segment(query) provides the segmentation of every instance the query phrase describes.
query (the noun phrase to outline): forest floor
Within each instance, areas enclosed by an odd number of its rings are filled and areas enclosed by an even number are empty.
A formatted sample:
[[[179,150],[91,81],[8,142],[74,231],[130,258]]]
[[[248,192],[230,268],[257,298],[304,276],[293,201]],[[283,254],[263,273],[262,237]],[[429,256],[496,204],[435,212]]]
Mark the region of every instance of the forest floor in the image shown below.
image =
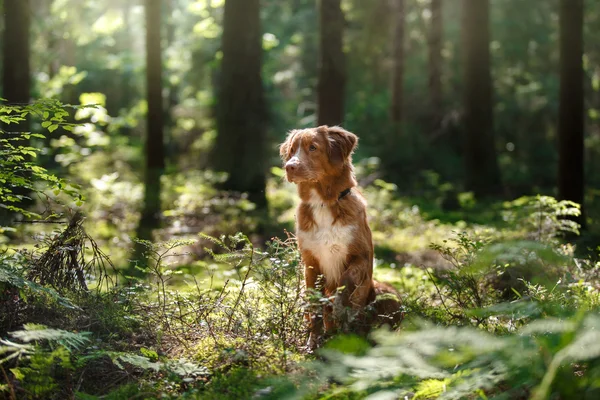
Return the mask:
[[[86,399],[177,398],[227,399],[260,398],[354,399],[363,398],[485,398],[507,392],[510,399],[558,393],[595,393],[597,356],[577,353],[582,340],[595,340],[597,319],[594,313],[600,303],[599,267],[596,249],[577,249],[594,240],[589,233],[573,245],[560,238],[573,227],[562,217],[574,210],[572,206],[547,197],[530,197],[502,203],[478,204],[466,193],[454,209],[444,209],[444,193],[432,191],[414,199],[401,198],[395,186],[377,179],[363,189],[369,203],[370,223],[376,248],[374,278],[393,284],[401,293],[405,318],[397,332],[377,331],[367,338],[347,333],[333,337],[315,354],[306,349],[307,329],[303,311],[326,300],[304,292],[300,259],[291,233],[296,199],[294,187],[275,179],[269,183],[270,212],[256,212],[246,200],[217,192],[199,176],[199,185],[173,183],[164,198],[174,206],[167,212],[159,243],[143,243],[149,260],[131,268],[128,234],[136,220],[119,201],[125,188],[116,181],[83,223],[66,227],[24,225],[16,235],[24,241],[1,255],[2,326],[0,350],[3,375],[0,391],[8,398],[75,398]],[[78,275],[76,265],[84,265],[83,275]],[[263,234],[244,236],[258,228]]]

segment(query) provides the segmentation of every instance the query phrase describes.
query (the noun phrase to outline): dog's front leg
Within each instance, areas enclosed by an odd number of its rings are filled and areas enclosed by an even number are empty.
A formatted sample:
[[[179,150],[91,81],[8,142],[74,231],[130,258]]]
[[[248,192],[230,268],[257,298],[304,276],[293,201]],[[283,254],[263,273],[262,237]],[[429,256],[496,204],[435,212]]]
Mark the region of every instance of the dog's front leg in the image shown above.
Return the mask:
[[[353,327],[353,331],[359,332],[366,328],[364,319],[365,313],[365,308],[373,294],[372,271],[372,266],[371,261],[364,259],[354,259],[342,276],[341,283],[343,288],[339,292],[335,302],[334,308],[339,310],[344,314],[343,318],[349,319],[348,323]]]

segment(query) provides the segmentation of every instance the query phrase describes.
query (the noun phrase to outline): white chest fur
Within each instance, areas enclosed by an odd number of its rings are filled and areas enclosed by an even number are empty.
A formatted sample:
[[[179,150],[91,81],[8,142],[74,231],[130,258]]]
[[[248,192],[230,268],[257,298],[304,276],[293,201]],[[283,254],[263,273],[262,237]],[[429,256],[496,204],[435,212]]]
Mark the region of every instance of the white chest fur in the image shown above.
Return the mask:
[[[298,229],[297,235],[300,248],[310,251],[319,262],[322,273],[325,277],[327,284],[332,284],[339,285],[344,266],[348,252],[348,248],[354,238],[355,225],[340,225],[339,223],[333,224],[333,217],[328,207],[322,205],[320,199],[316,193],[312,193],[310,204],[315,222],[312,229],[305,231]]]

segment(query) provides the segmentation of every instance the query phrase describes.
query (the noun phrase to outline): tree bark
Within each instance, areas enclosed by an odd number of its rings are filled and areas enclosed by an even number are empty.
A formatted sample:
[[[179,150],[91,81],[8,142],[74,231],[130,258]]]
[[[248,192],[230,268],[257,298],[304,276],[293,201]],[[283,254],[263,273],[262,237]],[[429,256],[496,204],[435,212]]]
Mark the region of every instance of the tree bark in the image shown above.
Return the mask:
[[[443,115],[442,94],[442,67],[443,61],[442,57],[443,37],[442,0],[431,0],[430,6],[431,16],[429,35],[428,39],[429,45],[429,87],[431,102],[431,115],[434,128],[437,128]]]
[[[495,147],[493,129],[492,88],[489,45],[490,41],[489,0],[463,0],[462,46],[464,53],[463,69],[465,86],[464,101],[464,124],[466,136],[465,144],[466,188],[474,193],[476,197],[485,197],[501,194],[501,182]]]
[[[3,53],[2,90],[0,94],[0,98],[4,98],[8,104],[27,104],[30,100],[31,79],[30,64],[30,35],[31,9],[29,0],[4,0],[4,32],[2,40]],[[29,118],[17,124],[0,124],[0,130],[15,132],[28,132],[30,129]],[[33,203],[30,191],[21,187],[15,188],[14,193],[23,197],[19,205],[25,208]],[[0,209],[0,226],[8,226],[11,219],[15,217],[14,213],[5,209]],[[29,140],[18,143],[24,146],[29,145]],[[28,157],[26,161],[32,161]]]
[[[345,56],[343,50],[344,15],[341,9],[341,0],[320,0],[319,6],[320,46],[320,51],[318,75],[317,103],[318,107],[317,118],[318,125],[341,125],[344,117],[344,104],[346,73]]]
[[[9,104],[25,104],[29,102],[31,81],[30,74],[30,59],[29,55],[30,49],[30,0],[4,0],[4,19],[3,58],[3,89],[1,97],[5,98]],[[19,129],[24,131],[29,130],[27,124],[19,124]]]
[[[147,114],[147,133],[144,148],[145,165],[144,178],[144,195],[142,212],[137,232],[137,238],[151,241],[153,230],[157,229],[160,225],[161,204],[160,200],[161,190],[161,177],[165,169],[164,136],[163,131],[164,125],[162,87],[162,62],[161,39],[161,0],[146,0],[145,9],[146,35],[146,64]],[[145,259],[142,255],[144,249],[137,245],[134,259],[145,264]]]
[[[224,10],[222,45],[223,56],[221,65],[217,97],[217,129],[218,133],[212,156],[212,163],[216,170],[228,173],[228,178],[224,185],[224,189],[248,193],[248,198],[260,208],[266,207],[266,133],[265,126],[266,114],[261,73],[262,57],[262,38],[259,0],[226,0]]]
[[[405,0],[394,0],[392,8],[394,16],[393,21],[393,39],[392,37],[393,46],[392,91],[390,113],[391,121],[396,125],[396,129],[400,131],[400,123],[402,119],[404,69],[405,47]]]
[[[560,94],[559,117],[558,146],[559,157],[558,186],[559,198],[573,201],[583,206],[584,198],[584,81],[583,58],[583,38],[584,0],[560,0]],[[579,224],[584,224],[583,212],[582,217],[578,219]]]

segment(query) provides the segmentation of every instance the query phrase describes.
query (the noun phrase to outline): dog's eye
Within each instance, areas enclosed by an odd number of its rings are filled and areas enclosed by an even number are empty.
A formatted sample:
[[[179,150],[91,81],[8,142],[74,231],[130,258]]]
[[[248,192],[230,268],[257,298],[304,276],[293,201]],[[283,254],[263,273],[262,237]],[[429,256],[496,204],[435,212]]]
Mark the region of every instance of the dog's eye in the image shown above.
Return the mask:
[[[309,147],[309,151],[311,151],[311,152],[316,150],[318,148],[314,145],[312,145]]]

